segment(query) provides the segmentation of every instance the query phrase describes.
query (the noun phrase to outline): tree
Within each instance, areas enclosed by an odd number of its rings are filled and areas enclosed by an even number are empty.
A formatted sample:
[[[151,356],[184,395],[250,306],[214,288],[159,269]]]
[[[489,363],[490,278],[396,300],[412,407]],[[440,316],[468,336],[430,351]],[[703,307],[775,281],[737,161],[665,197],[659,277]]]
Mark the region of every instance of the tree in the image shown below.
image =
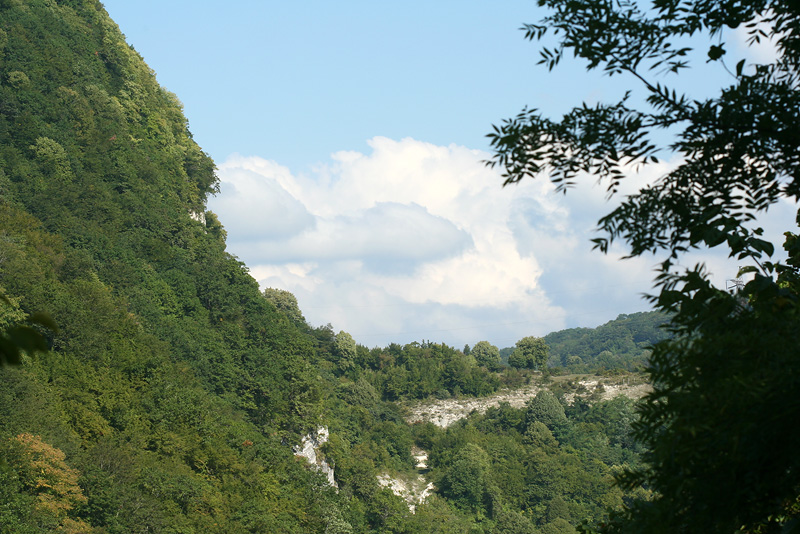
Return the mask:
[[[487,341],[479,341],[472,349],[470,352],[465,352],[465,355],[471,354],[475,359],[478,364],[486,367],[491,370],[497,370],[500,366],[500,353],[498,347],[492,345]]]
[[[787,231],[784,247],[789,258],[783,262],[771,260],[775,247],[757,224],[758,216],[783,199],[800,199],[800,131],[800,10],[795,2],[764,1],[655,0],[650,7],[627,1],[614,2],[538,0],[553,11],[538,24],[524,25],[527,39],[539,39],[552,32],[557,38],[556,46],[542,48],[540,62],[552,70],[568,52],[612,76],[625,75],[643,91],[644,100],[629,92],[617,103],[578,106],[556,121],[528,109],[497,127],[489,136],[496,153],[489,164],[502,166],[506,184],[546,174],[563,192],[585,174],[604,182],[613,196],[627,173],[656,163],[663,153],[677,161],[659,180],[628,196],[598,223],[602,235],[592,241],[604,253],[616,239],[626,243],[630,257],[651,253],[662,255],[653,304],[673,316],[668,327],[675,337],[655,344],[647,369],[654,388],[641,408],[635,434],[648,448],[644,469],[628,473],[619,480],[630,487],[645,483],[656,492],[651,503],[635,503],[607,525],[607,532],[768,532],[796,528],[800,513],[800,430],[794,422],[800,419],[800,404],[796,400],[800,362],[800,240]],[[724,68],[732,81],[715,96],[697,100],[670,88],[659,76],[679,75],[691,66],[692,44],[704,37],[712,39],[700,68]],[[702,247],[722,247],[754,276],[736,296],[714,286],[702,265],[680,269],[678,262],[685,252]],[[750,45],[770,40],[778,51],[770,63],[754,63],[739,59],[731,69],[726,64],[728,28],[746,34]]]
[[[3,456],[8,459],[12,468],[16,470],[24,491],[36,497],[35,511],[42,528],[71,533],[87,533],[95,531],[92,527],[81,520],[68,517],[69,513],[77,506],[88,502],[78,484],[79,472],[66,464],[65,455],[62,451],[42,441],[40,437],[25,432],[7,440]]]
[[[540,390],[528,403],[526,413],[526,423],[529,428],[539,421],[551,430],[558,428],[566,424],[567,420],[564,408],[561,404],[551,392],[547,390]]]
[[[335,337],[335,354],[337,358],[337,367],[342,371],[346,371],[354,366],[354,360],[357,352],[356,343],[352,336],[348,333],[344,331],[340,331]]]
[[[535,534],[538,532],[528,518],[522,513],[512,510],[504,510],[499,512],[495,526],[492,532],[495,534]]]
[[[513,367],[520,368],[539,369],[547,363],[549,348],[543,339],[531,336],[527,336],[518,341],[515,349],[509,357],[509,364]]]
[[[464,509],[479,513],[491,512],[491,493],[492,485],[490,459],[486,452],[478,446],[472,443],[467,443],[458,453],[451,466],[446,471],[441,478],[438,485],[442,494]]]
[[[283,313],[294,322],[300,324],[305,324],[305,320],[300,309],[296,298],[290,291],[273,288],[265,288],[262,293],[264,297],[274,305],[277,309]]]
[[[544,534],[573,534],[576,532],[574,527],[566,520],[561,518],[557,518],[552,522],[547,524],[542,528],[541,532]]]

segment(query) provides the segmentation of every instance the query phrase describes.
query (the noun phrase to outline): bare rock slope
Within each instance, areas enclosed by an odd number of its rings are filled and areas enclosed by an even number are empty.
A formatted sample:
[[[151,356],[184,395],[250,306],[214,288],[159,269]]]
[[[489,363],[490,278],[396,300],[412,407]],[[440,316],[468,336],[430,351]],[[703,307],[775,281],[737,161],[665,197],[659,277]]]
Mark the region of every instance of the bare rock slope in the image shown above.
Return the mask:
[[[483,414],[489,407],[495,407],[504,402],[516,408],[522,407],[545,386],[538,384],[531,384],[518,389],[500,391],[495,395],[479,398],[428,400],[409,406],[406,419],[409,423],[420,422],[431,422],[437,426],[445,428],[475,411]],[[582,377],[575,382],[576,386],[575,391],[564,395],[570,404],[577,397],[590,397],[600,400],[608,400],[620,394],[637,399],[643,397],[650,389],[649,385],[635,381],[624,381],[595,377]]]

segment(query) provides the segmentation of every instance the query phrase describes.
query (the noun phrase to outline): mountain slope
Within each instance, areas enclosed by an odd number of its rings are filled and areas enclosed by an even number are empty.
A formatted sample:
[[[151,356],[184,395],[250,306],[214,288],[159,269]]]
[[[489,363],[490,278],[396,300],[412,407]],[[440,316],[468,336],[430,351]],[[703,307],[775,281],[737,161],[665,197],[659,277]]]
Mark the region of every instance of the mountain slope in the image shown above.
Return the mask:
[[[550,350],[549,366],[562,367],[572,372],[583,372],[619,369],[635,370],[643,368],[650,353],[649,347],[668,337],[668,333],[660,327],[668,320],[664,314],[657,312],[640,312],[629,314],[622,314],[615,319],[595,328],[572,328],[551,333],[543,337]]]
[[[193,141],[177,98],[159,86],[152,72],[131,48],[97,1],[10,1],[0,3],[0,287],[11,300],[0,315],[0,326],[23,313],[46,310],[59,326],[58,332],[49,332],[53,352],[31,359],[21,368],[0,371],[0,428],[5,466],[1,475],[9,506],[0,516],[0,524],[16,533],[68,526],[69,521],[83,521],[111,532],[243,531],[306,532],[324,528],[321,493],[312,491],[314,474],[297,463],[282,440],[296,441],[300,432],[314,425],[320,409],[320,386],[313,370],[315,340],[266,301],[243,265],[224,251],[224,232],[212,213],[204,214],[205,198],[217,187],[213,163]],[[80,474],[80,488],[63,494],[42,488],[29,472],[40,459],[36,447],[65,453],[66,466]],[[37,436],[42,443],[13,441],[22,434]]]

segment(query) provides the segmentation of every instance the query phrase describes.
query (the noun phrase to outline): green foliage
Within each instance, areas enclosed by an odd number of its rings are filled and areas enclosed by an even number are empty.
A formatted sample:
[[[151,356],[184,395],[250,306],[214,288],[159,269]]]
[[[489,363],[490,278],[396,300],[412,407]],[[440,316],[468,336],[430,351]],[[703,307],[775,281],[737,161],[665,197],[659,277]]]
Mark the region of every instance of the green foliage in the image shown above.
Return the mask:
[[[478,446],[472,443],[468,443],[462,448],[455,452],[455,459],[440,479],[438,485],[441,494],[453,501],[459,506],[484,515],[491,510],[491,490],[492,482],[490,474],[490,464],[488,454]]]
[[[575,328],[554,332],[546,335],[544,339],[550,350],[549,366],[560,367],[574,373],[601,372],[606,370],[623,369],[631,371],[644,367],[650,354],[650,347],[670,335],[663,327],[669,317],[659,312],[641,312],[630,314],[619,315],[616,319],[596,328]]]
[[[566,417],[564,408],[561,404],[551,392],[547,390],[541,390],[528,403],[526,411],[526,422],[529,427],[535,422],[539,422],[543,424],[551,430],[561,427],[566,423]]]
[[[542,534],[574,534],[578,531],[566,520],[562,518],[557,518],[554,520],[544,525],[541,530]]]
[[[293,321],[300,324],[305,324],[305,319],[303,316],[296,298],[291,292],[284,290],[272,288],[264,288],[262,295],[269,301],[280,311],[285,314]]]
[[[337,359],[337,367],[340,372],[345,372],[353,367],[356,354],[356,343],[352,336],[348,333],[341,330],[335,337],[335,348],[334,353]]]
[[[470,352],[465,354],[473,356],[478,364],[491,370],[495,371],[500,369],[500,352],[498,348],[487,341],[478,341]]]
[[[532,523],[526,518],[524,514],[511,510],[507,511],[501,511],[498,515],[492,534],[539,534]]]
[[[81,473],[80,485],[87,500],[74,507],[82,520],[107,532],[308,532],[324,530],[333,503],[350,514],[346,501],[332,503],[309,470],[294,459],[288,445],[319,420],[323,387],[312,365],[318,356],[307,326],[268,303],[243,265],[225,251],[224,231],[210,212],[201,223],[206,196],[217,189],[213,163],[192,140],[179,100],[158,85],[151,70],[127,44],[98,1],[54,2],[5,2],[0,19],[0,277],[7,300],[0,303],[2,362],[22,365],[0,367],[0,442],[24,434],[42,436],[42,442],[64,453],[66,465]],[[34,531],[41,514],[17,463],[1,466],[3,480],[18,494],[0,514],[3,531]],[[52,349],[29,359],[19,353]],[[37,314],[44,309],[59,327]],[[66,532],[64,515],[55,514]]]
[[[5,532],[161,532],[392,533],[528,531],[557,521],[602,514],[600,505],[617,504],[621,497],[606,485],[609,467],[629,444],[623,415],[606,434],[601,417],[579,412],[556,435],[540,422],[526,425],[526,412],[504,405],[455,430],[440,431],[430,425],[408,426],[394,400],[490,394],[501,385],[496,348],[469,355],[446,345],[427,342],[368,349],[329,325],[311,329],[290,292],[272,289],[261,291],[243,264],[225,251],[225,231],[214,214],[204,210],[206,197],[217,190],[213,163],[193,141],[178,99],[161,86],[96,0],[7,0],[0,5],[0,278],[6,298],[0,305],[2,361],[19,364],[0,368],[0,484],[0,531]],[[377,485],[377,473],[417,474],[411,454],[414,445],[432,450],[432,478],[442,481],[441,491],[412,515],[403,500]],[[337,492],[290,450],[303,434],[323,423],[330,427],[330,440],[319,453],[336,468]],[[531,371],[507,370],[517,384],[531,377]],[[527,368],[541,366],[541,353],[525,354]],[[592,426],[591,439],[581,440],[576,425]],[[35,314],[44,309],[59,327]],[[47,348],[33,359],[19,354]]]
[[[0,465],[0,500],[3,504],[0,508],[0,532],[7,533],[32,534],[42,532],[34,517],[34,510],[36,503],[35,497],[23,490],[22,484],[17,473],[5,465]]]
[[[476,359],[446,345],[428,342],[420,343],[415,342],[404,346],[393,344],[383,349],[376,348],[369,351],[362,347],[357,347],[354,362],[359,369],[356,374],[361,373],[386,400],[399,400],[404,398],[421,399],[431,396],[446,397],[463,395],[480,396],[491,394],[500,387],[500,380],[498,376],[476,363]]]
[[[32,355],[37,352],[46,352],[49,348],[48,338],[42,333],[48,330],[53,333],[57,332],[58,328],[50,316],[44,313],[36,313],[27,315],[20,306],[21,297],[10,298],[0,288],[0,367],[7,365],[20,365],[23,354]]]
[[[678,162],[655,182],[622,199],[618,207],[598,221],[603,235],[593,242],[604,253],[616,239],[626,242],[630,255],[663,254],[653,303],[670,317],[669,328],[674,337],[655,344],[647,371],[655,389],[641,409],[634,435],[646,444],[645,465],[619,478],[627,488],[645,484],[656,493],[651,501],[636,500],[604,528],[608,532],[771,532],[795,530],[799,514],[800,477],[796,454],[800,437],[793,422],[800,418],[800,405],[795,401],[800,357],[797,347],[800,258],[797,236],[787,232],[784,247],[789,258],[782,263],[771,260],[777,246],[765,238],[756,218],[777,202],[800,199],[797,177],[800,142],[796,127],[800,113],[800,12],[794,2],[753,1],[659,0],[647,7],[635,2],[602,3],[539,1],[552,11],[538,24],[525,25],[526,37],[535,40],[554,33],[557,44],[542,48],[540,62],[552,70],[569,52],[610,75],[626,75],[643,90],[644,99],[627,92],[619,103],[577,106],[558,122],[529,109],[498,127],[489,136],[496,153],[491,165],[502,165],[507,184],[545,173],[563,191],[587,174],[606,183],[610,194],[616,193],[628,170],[658,163],[657,155],[664,152]],[[699,247],[721,247],[754,277],[740,294],[732,295],[712,285],[703,267],[678,267],[683,253]],[[690,66],[694,46],[704,38],[710,40],[700,67],[720,65],[730,73],[729,84],[712,97],[696,99],[672,89],[657,76],[680,74]],[[748,34],[748,45],[770,40],[777,47],[774,59],[751,65],[743,58],[732,69],[724,65],[729,28]]]
[[[445,430],[419,429],[419,443],[430,450],[431,477],[436,480],[439,492],[464,512],[469,512],[488,531],[510,532],[569,531],[590,518],[593,526],[608,518],[606,508],[620,508],[624,497],[631,498],[637,492],[625,493],[614,485],[612,474],[638,461],[632,443],[618,441],[616,437],[625,424],[625,417],[619,417],[606,426],[601,418],[604,414],[622,412],[627,401],[617,399],[571,408],[567,412],[552,394],[544,391],[531,401],[529,408],[515,409],[506,404],[488,409],[484,415],[475,414]],[[558,441],[546,424],[534,417],[538,413],[553,426],[561,437]]]
[[[509,365],[516,368],[539,369],[543,368],[547,361],[549,348],[543,339],[531,336],[527,336],[517,341],[515,350],[510,355],[508,361]]]
[[[42,441],[40,437],[23,433],[9,439],[2,447],[2,457],[7,460],[12,483],[18,482],[18,488],[21,492],[35,497],[32,516],[38,526],[44,530],[54,530],[62,532],[94,532],[93,528],[82,520],[69,516],[74,514],[73,509],[88,501],[78,483],[79,472],[65,463],[65,454],[60,450]]]
[[[793,444],[800,443],[800,434],[793,426],[782,424],[795,418],[798,410],[791,401],[798,386],[797,373],[800,369],[797,296],[800,287],[779,277],[777,283],[759,276],[744,289],[750,303],[745,306],[744,295],[734,296],[715,288],[697,274],[695,296],[682,298],[675,324],[677,339],[657,345],[652,356],[650,372],[655,390],[642,412],[642,421],[635,426],[635,434],[648,445],[647,466],[622,478],[626,484],[649,483],[659,490],[654,511],[634,509],[633,524],[657,521],[669,526],[687,523],[710,530],[733,529],[747,524],[746,530],[756,530],[758,524],[780,524],[797,514],[793,499],[800,493],[800,483],[795,475],[798,468]],[[663,510],[681,509],[681,514],[668,520],[660,516]],[[680,469],[683,473],[679,481],[674,473]]]

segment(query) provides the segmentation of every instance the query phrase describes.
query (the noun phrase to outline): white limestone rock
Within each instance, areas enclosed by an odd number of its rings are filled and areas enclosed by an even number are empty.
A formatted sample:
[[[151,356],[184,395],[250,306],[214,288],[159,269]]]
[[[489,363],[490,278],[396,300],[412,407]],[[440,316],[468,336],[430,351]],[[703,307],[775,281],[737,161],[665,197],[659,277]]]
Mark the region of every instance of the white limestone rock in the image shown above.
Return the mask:
[[[295,455],[306,458],[310,465],[325,475],[330,485],[338,489],[334,476],[334,470],[319,453],[319,448],[329,440],[329,432],[327,427],[321,426],[320,427],[303,437],[300,445],[293,447],[293,451]]]

